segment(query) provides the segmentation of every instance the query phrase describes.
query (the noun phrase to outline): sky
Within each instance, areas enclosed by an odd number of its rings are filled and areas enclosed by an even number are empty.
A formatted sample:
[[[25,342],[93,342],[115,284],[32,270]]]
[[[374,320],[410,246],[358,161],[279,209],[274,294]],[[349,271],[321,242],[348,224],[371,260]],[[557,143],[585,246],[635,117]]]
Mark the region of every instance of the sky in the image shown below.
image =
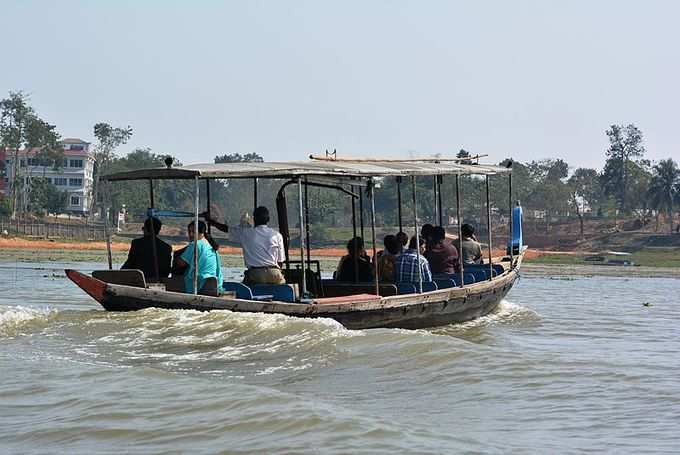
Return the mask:
[[[97,121],[134,128],[134,138],[119,150],[123,154],[137,147],[150,147],[154,153],[173,155],[185,163],[209,162],[223,153],[258,153],[268,161],[303,160],[326,149],[337,149],[340,157],[400,158],[455,155],[461,147],[473,153],[488,154],[487,162],[498,162],[509,156],[521,161],[560,157],[574,167],[603,167],[608,142],[605,132],[609,125],[634,123],[643,131],[648,159],[680,158],[677,111],[680,104],[680,2],[670,1],[334,1],[60,1],[0,0],[2,36],[0,96],[19,89],[28,93],[39,116],[56,125],[62,135],[93,141],[92,128]]]

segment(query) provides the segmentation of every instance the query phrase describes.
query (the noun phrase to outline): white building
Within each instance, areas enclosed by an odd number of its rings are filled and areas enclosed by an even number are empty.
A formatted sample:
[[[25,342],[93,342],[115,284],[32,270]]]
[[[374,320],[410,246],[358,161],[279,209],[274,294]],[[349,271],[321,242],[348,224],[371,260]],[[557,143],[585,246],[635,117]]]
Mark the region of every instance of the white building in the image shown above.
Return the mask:
[[[59,190],[68,192],[66,211],[75,214],[88,214],[93,184],[94,157],[90,150],[90,143],[77,138],[68,138],[61,141],[64,151],[64,158],[55,171],[54,166],[40,166],[36,157],[37,150],[19,150],[19,166],[18,170],[19,176],[23,178],[24,188],[28,188],[31,177],[44,177]],[[7,195],[11,194],[11,187],[13,180],[13,154],[10,150],[5,155],[5,170],[4,185],[0,185],[0,190]]]

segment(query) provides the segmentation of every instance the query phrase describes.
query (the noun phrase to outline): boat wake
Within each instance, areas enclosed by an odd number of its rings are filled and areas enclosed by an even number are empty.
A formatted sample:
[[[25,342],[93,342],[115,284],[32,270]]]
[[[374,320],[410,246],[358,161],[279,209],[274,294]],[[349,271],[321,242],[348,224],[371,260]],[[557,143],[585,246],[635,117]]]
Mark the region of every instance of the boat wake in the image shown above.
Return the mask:
[[[32,333],[36,330],[46,327],[56,316],[58,312],[56,310],[47,308],[34,308],[22,306],[0,306],[0,338],[12,338]]]

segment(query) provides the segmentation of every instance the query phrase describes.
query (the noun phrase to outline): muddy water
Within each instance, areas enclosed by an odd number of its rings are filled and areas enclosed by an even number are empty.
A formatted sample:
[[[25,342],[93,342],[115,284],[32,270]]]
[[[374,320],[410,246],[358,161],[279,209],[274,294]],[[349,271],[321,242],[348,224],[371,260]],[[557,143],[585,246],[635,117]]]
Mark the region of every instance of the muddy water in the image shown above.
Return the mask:
[[[130,313],[107,313],[63,277],[63,264],[0,264],[0,453],[464,453],[572,453],[588,451],[618,453],[676,453],[680,452],[680,280],[669,278],[565,277],[531,276],[523,278],[494,314],[471,323],[428,330],[347,330],[331,320],[303,320],[271,315],[153,310]],[[98,264],[77,264],[80,269],[96,268]]]

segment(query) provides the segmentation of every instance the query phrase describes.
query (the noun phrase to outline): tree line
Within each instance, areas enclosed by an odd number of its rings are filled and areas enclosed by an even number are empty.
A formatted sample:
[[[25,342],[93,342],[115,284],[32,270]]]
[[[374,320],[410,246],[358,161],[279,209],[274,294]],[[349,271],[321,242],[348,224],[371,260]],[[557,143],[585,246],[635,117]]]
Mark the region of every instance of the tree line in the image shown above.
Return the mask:
[[[605,132],[609,141],[603,170],[571,166],[563,159],[545,159],[522,162],[507,158],[497,164],[512,167],[513,200],[520,200],[529,216],[536,212],[549,221],[554,217],[574,216],[581,221],[581,234],[585,215],[605,217],[647,219],[664,213],[673,233],[673,212],[680,204],[680,169],[672,158],[654,162],[646,159],[643,134],[634,124],[610,126]],[[20,149],[31,149],[43,168],[58,168],[63,161],[63,151],[59,144],[61,137],[55,126],[39,117],[31,106],[29,97],[24,92],[10,92],[8,97],[0,101],[0,145],[12,158],[14,180],[11,193],[0,202],[0,210],[14,215],[22,210],[34,213],[57,213],[65,210],[66,194],[39,176],[30,179],[29,206],[20,207],[17,196],[24,183],[19,177],[17,156]],[[133,134],[131,126],[115,127],[104,121],[93,125],[94,144],[92,150],[95,162],[90,215],[103,214],[101,207],[111,207],[113,213],[125,206],[131,214],[143,216],[148,206],[148,182],[118,182],[107,187],[102,186],[98,176],[111,172],[163,166],[166,156],[154,153],[151,148],[138,148],[124,155],[117,154],[117,150],[129,141]],[[213,216],[235,223],[253,207],[254,182],[250,179],[215,180],[210,184]],[[351,199],[332,190],[311,187],[308,192],[310,222],[313,230],[321,231],[332,226],[351,226]],[[193,183],[179,181],[156,181],[154,187],[156,206],[180,210],[193,210]],[[462,196],[463,219],[483,220],[485,216],[485,180],[476,175],[459,177],[459,189]],[[383,178],[379,183],[375,203],[377,222],[383,225],[397,226],[397,178]],[[435,222],[436,201],[433,196],[434,178],[420,176],[416,181],[420,219]],[[495,215],[509,214],[508,178],[493,175],[490,179],[490,199]],[[441,185],[443,218],[455,217],[455,177],[444,176]],[[273,207],[277,191],[284,182],[279,180],[261,179],[257,182],[259,203]],[[214,163],[264,161],[260,155],[253,153],[242,155],[237,153],[215,156]],[[403,185],[402,205],[405,225],[411,218],[411,201],[409,185]],[[464,162],[475,163],[469,151],[461,150],[457,156]],[[292,221],[297,219],[296,204],[289,204]],[[201,185],[201,200],[205,201],[206,187]],[[4,163],[0,163],[0,172],[8,176]],[[173,165],[182,165],[176,159]]]

